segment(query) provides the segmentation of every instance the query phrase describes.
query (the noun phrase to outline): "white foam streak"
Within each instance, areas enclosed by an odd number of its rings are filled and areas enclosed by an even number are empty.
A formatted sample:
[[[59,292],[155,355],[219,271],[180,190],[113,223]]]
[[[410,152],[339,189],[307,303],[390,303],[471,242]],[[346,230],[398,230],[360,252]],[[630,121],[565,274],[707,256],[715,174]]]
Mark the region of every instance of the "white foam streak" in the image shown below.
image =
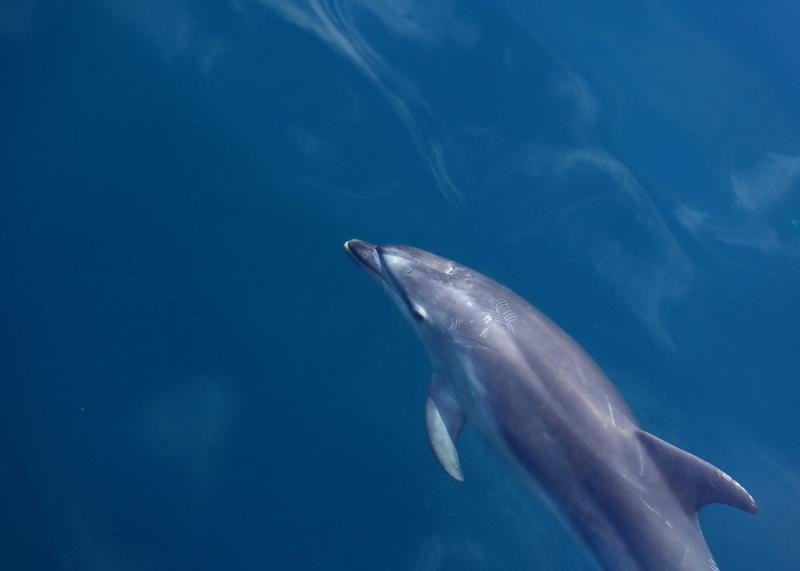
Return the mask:
[[[768,153],[765,158],[754,165],[740,172],[731,174],[731,186],[739,207],[747,211],[756,212],[773,205],[784,197],[800,180],[800,155],[792,156],[773,153]]]
[[[686,292],[694,274],[694,267],[680,246],[665,220],[645,190],[628,167],[609,153],[595,149],[568,149],[534,157],[533,169],[540,175],[542,168],[551,169],[549,175],[559,177],[585,168],[607,176],[613,183],[612,188],[619,194],[615,196],[601,195],[583,200],[602,200],[621,201],[625,211],[617,214],[633,215],[638,226],[642,228],[653,247],[653,253],[644,259],[635,245],[627,240],[610,235],[606,236],[606,244],[593,261],[596,271],[618,290],[643,321],[664,345],[671,347],[672,341],[662,318],[662,309],[665,302],[678,299]]]
[[[445,34],[454,35],[466,42],[472,41],[476,32],[467,26],[448,24],[447,12],[433,10],[414,0],[399,2],[346,2],[318,0],[306,0],[301,3],[290,4],[280,0],[261,0],[262,4],[289,22],[315,36],[352,63],[379,91],[405,126],[414,144],[430,171],[438,188],[447,200],[457,205],[464,198],[449,173],[441,144],[432,132],[430,125],[436,122],[429,105],[402,80],[398,74],[372,46],[355,23],[358,12],[367,12],[379,20],[392,31],[409,40],[430,43],[440,41]]]
[[[786,155],[774,153],[766,153],[763,159],[730,175],[731,203],[727,215],[713,215],[702,212],[687,205],[680,205],[675,210],[676,219],[698,240],[711,240],[730,246],[752,249],[767,255],[800,255],[800,235],[790,232],[780,233],[775,221],[783,224],[787,231],[792,222],[788,216],[775,215],[800,183],[800,155]]]

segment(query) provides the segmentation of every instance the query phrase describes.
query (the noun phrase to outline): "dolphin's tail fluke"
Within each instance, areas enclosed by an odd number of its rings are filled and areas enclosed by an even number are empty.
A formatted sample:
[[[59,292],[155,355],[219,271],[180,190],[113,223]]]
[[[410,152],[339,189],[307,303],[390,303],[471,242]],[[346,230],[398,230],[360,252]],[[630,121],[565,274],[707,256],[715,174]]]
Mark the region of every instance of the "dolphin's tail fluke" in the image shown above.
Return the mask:
[[[705,505],[711,503],[721,503],[730,505],[750,513],[755,513],[758,509],[757,504],[750,494],[742,486],[723,471],[709,463],[642,430],[638,430],[639,439],[659,467],[665,479],[678,497],[682,499],[687,510],[695,512]]]

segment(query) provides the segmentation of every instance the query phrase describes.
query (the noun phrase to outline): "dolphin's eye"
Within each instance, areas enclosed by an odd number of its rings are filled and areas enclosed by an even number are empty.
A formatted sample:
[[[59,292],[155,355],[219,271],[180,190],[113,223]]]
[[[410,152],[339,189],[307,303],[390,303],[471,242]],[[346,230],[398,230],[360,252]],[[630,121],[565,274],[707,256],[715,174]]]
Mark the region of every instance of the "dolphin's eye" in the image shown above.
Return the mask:
[[[428,315],[424,308],[415,304],[411,304],[411,312],[415,319],[419,321],[424,321],[428,319]]]

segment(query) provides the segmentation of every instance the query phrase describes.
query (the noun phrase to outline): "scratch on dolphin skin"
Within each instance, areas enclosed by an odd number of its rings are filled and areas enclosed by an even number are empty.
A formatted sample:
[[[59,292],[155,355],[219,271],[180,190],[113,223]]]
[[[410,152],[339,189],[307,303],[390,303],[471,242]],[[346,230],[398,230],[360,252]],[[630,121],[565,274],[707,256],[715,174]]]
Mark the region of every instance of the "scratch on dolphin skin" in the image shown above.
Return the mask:
[[[457,337],[457,341],[461,346],[466,347],[475,348],[486,349],[490,350],[494,352],[499,352],[495,348],[485,343],[479,341],[475,339],[467,337],[462,335]]]
[[[683,569],[685,564],[686,559],[689,549],[688,545],[685,549],[681,560],[680,569]]]
[[[643,453],[641,444],[637,444],[637,448],[639,464],[639,476],[642,477],[644,473],[644,469],[645,467]]]
[[[657,510],[642,498],[640,496],[640,501],[652,512],[658,516],[661,517],[661,513]]]
[[[720,571],[718,566],[713,558],[709,558],[707,562],[709,567],[712,571]]]
[[[612,406],[609,399],[607,395],[604,395],[606,400],[610,417],[613,426],[615,427],[617,426],[615,420],[615,418]]]
[[[499,299],[495,304],[495,314],[499,316],[512,333],[514,333],[514,329],[513,322],[519,319],[516,312],[508,301],[504,299]]]

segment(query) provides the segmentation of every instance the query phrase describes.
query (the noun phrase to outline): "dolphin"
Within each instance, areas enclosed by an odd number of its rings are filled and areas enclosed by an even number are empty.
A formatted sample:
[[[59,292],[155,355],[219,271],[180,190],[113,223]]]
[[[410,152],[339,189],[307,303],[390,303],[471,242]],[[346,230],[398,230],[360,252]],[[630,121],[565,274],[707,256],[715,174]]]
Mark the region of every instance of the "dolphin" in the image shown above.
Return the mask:
[[[699,528],[698,509],[711,502],[724,503],[755,514],[758,504],[742,486],[715,466],[643,430],[618,391],[592,358],[560,327],[514,292],[472,269],[420,249],[402,245],[376,246],[357,239],[344,243],[345,251],[382,285],[409,320],[427,350],[433,371],[425,407],[426,432],[435,457],[452,479],[464,481],[456,442],[466,422],[470,422],[520,478],[543,492],[604,569],[610,571],[719,571]]]

